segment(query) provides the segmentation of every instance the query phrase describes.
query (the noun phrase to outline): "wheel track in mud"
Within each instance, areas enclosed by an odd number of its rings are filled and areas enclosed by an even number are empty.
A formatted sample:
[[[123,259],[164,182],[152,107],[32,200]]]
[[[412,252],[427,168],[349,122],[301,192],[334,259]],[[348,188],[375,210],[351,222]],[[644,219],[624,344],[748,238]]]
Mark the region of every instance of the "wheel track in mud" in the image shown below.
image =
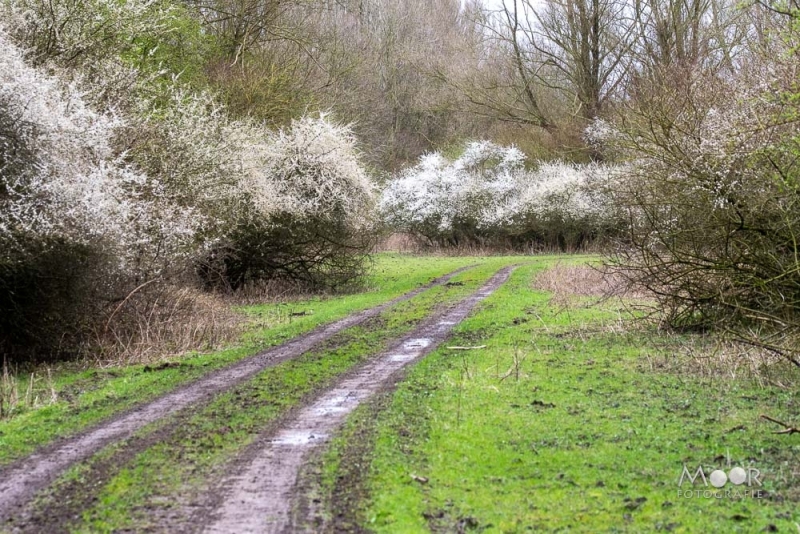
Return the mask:
[[[474,267],[470,265],[455,270],[426,284],[379,305],[352,314],[302,334],[284,343],[212,372],[200,378],[84,430],[73,436],[61,439],[35,452],[0,469],[0,526],[22,512],[36,494],[50,485],[71,466],[88,458],[108,445],[131,437],[144,426],[165,418],[187,408],[206,402],[215,396],[244,382],[263,370],[301,355],[346,329],[359,325],[395,305],[408,300],[428,290],[446,283],[455,276]]]
[[[510,266],[500,270],[478,290],[446,310],[432,314],[419,326],[386,350],[372,358],[319,394],[282,425],[262,435],[234,461],[228,477],[216,484],[202,508],[194,514],[192,525],[208,525],[201,530],[210,533],[275,533],[292,531],[291,512],[293,502],[297,499],[296,488],[297,478],[301,468],[315,450],[340,427],[349,413],[380,390],[406,366],[433,351],[448,338],[453,328],[464,320],[479,302],[486,298],[507,281],[514,267]]]

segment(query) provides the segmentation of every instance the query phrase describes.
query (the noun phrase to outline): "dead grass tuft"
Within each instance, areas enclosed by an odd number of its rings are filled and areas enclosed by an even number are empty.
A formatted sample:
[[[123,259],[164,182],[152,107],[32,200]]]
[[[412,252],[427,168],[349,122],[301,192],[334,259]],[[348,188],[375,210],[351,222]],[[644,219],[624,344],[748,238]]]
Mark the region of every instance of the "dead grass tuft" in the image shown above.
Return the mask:
[[[760,347],[715,335],[699,335],[687,338],[676,336],[660,347],[656,354],[647,356],[649,371],[662,371],[709,380],[724,380],[747,379],[761,387],[793,388],[800,378],[800,371],[780,355]]]
[[[171,286],[149,287],[127,298],[114,309],[105,325],[98,328],[95,334],[96,349],[91,351],[97,364],[126,364],[151,363],[194,351],[208,351],[218,349],[237,340],[241,335],[245,317],[233,311],[230,302],[220,295],[205,293],[197,289]]]
[[[192,352],[208,352],[221,349],[239,341],[252,318],[235,311],[236,306],[269,302],[285,302],[306,297],[311,294],[299,284],[285,281],[271,281],[249,286],[232,295],[205,292],[197,288],[165,284],[154,281],[140,285],[123,298],[113,303],[109,308],[106,318],[92,329],[93,335],[81,347],[76,357],[56,363],[57,367],[66,366],[80,369],[116,367],[139,364],[160,364]],[[40,407],[58,400],[58,394],[53,385],[51,368],[36,362],[24,361],[24,368],[18,368],[13,359],[9,363],[0,359],[0,419],[9,417],[28,409]],[[306,314],[287,307],[269,320],[279,322],[290,320],[295,315]]]
[[[318,291],[314,291],[305,284],[296,281],[284,279],[271,279],[248,283],[235,293],[226,296],[227,301],[234,305],[250,305],[283,302],[310,298],[312,295],[318,297],[322,294]]]
[[[577,254],[598,253],[605,252],[607,248],[604,243],[598,242],[577,248],[573,247],[565,248],[556,245],[531,243],[523,246],[518,243],[501,240],[488,240],[481,242],[466,242],[456,245],[447,245],[431,241],[421,236],[417,236],[409,233],[393,233],[378,243],[374,249],[375,252],[384,252],[407,253],[428,256],[486,256],[509,255],[566,254]]]
[[[567,265],[559,263],[543,271],[536,276],[533,282],[533,288],[550,292],[556,297],[560,299],[577,296],[593,296],[602,297],[614,291],[617,286],[617,281],[610,278],[604,273],[595,268],[585,265]]]
[[[634,299],[644,299],[650,297],[648,293],[630,287],[629,283],[620,275],[602,268],[585,265],[566,264],[559,262],[553,266],[539,273],[533,280],[532,288],[552,293],[552,299],[553,303],[562,307],[574,306],[581,297],[595,297],[602,299],[614,297]]]
[[[34,408],[54,403],[59,399],[54,386],[50,367],[43,367],[29,374],[25,373],[12,372],[8,363],[4,358],[0,375],[0,420],[8,418],[25,409]]]
[[[376,244],[375,251],[376,252],[418,253],[424,246],[421,241],[413,235],[405,233],[393,233]]]

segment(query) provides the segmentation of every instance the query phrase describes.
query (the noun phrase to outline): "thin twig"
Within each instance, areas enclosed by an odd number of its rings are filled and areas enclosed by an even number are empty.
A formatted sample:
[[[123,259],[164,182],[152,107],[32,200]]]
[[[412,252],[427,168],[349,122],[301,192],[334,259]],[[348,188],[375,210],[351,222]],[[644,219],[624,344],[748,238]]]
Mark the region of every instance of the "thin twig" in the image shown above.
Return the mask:
[[[778,420],[763,414],[759,417],[772,422],[784,427],[784,430],[777,431],[773,431],[773,434],[783,434],[790,435],[796,433],[800,433],[800,429],[784,422]]]
[[[147,281],[141,284],[129,293],[116,308],[109,318],[106,324],[104,332],[107,332],[110,325],[111,321],[118,312],[127,301],[137,292],[148,285],[159,280],[161,280],[158,278]]]

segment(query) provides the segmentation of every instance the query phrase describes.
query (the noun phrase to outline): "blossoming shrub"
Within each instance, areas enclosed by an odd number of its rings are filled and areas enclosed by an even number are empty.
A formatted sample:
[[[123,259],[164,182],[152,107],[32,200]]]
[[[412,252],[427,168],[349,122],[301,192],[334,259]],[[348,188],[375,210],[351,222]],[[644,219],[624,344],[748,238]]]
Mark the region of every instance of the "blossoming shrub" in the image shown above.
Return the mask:
[[[74,348],[93,330],[129,337],[125,324],[140,328],[142,319],[165,307],[164,296],[176,292],[169,288],[196,284],[198,271],[207,285],[237,289],[250,282],[266,278],[290,278],[315,287],[341,287],[362,275],[374,233],[374,189],[360,161],[355,139],[349,128],[320,117],[306,117],[275,133],[249,121],[232,121],[210,95],[174,88],[149,99],[133,98],[122,114],[98,111],[104,103],[81,92],[81,83],[51,64],[46,75],[26,62],[19,48],[0,29],[0,351],[11,354],[19,348],[49,356],[60,349]]]
[[[403,171],[390,182],[382,195],[380,207],[386,221],[393,229],[426,237],[430,242],[442,245],[452,245],[491,238],[497,231],[498,222],[504,217],[507,204],[512,201],[516,186],[516,175],[523,171],[524,155],[514,147],[502,147],[486,141],[469,143],[462,155],[452,161],[437,153],[425,154],[417,165]]]
[[[208,94],[190,94],[176,90],[167,106],[147,102],[120,137],[133,140],[123,147],[129,161],[150,175],[160,177],[163,193],[174,204],[191,209],[195,228],[196,253],[191,262],[207,287],[233,291],[262,279],[284,278],[316,287],[329,288],[355,281],[362,273],[374,233],[374,187],[360,162],[355,139],[349,127],[334,123],[324,116],[296,119],[288,128],[275,132],[247,120],[232,120]]]
[[[373,245],[375,232],[374,210],[375,198],[374,188],[360,161],[355,139],[349,127],[334,123],[322,115],[293,121],[290,127],[255,138],[242,150],[245,157],[241,187],[245,195],[235,220],[230,220],[224,234],[206,257],[201,269],[208,282],[234,289],[254,281],[273,278],[292,279],[313,288],[337,288],[359,280],[366,266],[367,256]]]
[[[147,178],[121,163],[114,155],[111,141],[118,122],[112,115],[98,113],[86,105],[77,89],[26,65],[18,48],[0,31],[0,332],[5,343],[32,341],[46,345],[79,331],[104,302],[114,298],[125,285],[122,281],[137,277],[138,251],[159,249],[162,256],[169,250],[131,227],[153,225],[150,199],[140,198],[140,193],[149,188]],[[163,226],[171,221],[171,215],[158,223]]]
[[[769,58],[758,58],[753,64],[743,64],[735,77],[685,70],[664,76],[670,83],[639,83],[634,106],[619,125],[618,150],[630,159],[630,176],[617,196],[622,208],[630,213],[629,247],[616,260],[632,280],[651,289],[660,298],[669,324],[685,327],[719,327],[748,337],[793,357],[800,366],[795,341],[787,343],[800,329],[800,268],[797,236],[800,232],[800,147],[797,124],[800,113],[797,85],[799,71],[794,52],[776,50]]]
[[[455,246],[474,243],[520,247],[542,246],[566,248],[580,247],[616,229],[619,223],[602,191],[615,172],[612,167],[597,164],[577,165],[560,162],[539,164],[536,170],[525,170],[525,156],[515,147],[503,147],[487,141],[468,143],[461,157],[451,160],[438,153],[424,155],[417,165],[403,171],[390,181],[381,197],[380,210],[386,223],[394,230],[421,236],[433,244],[441,246]]]
[[[210,95],[205,93],[190,93],[178,88],[169,92],[166,101],[138,100],[136,109],[117,133],[117,150],[124,155],[127,162],[149,176],[158,178],[160,197],[168,199],[170,205],[179,206],[190,212],[192,221],[186,225],[195,240],[195,252],[201,251],[219,238],[239,215],[245,194],[242,184],[248,159],[252,158],[254,140],[263,135],[262,131],[248,124],[230,120]]]

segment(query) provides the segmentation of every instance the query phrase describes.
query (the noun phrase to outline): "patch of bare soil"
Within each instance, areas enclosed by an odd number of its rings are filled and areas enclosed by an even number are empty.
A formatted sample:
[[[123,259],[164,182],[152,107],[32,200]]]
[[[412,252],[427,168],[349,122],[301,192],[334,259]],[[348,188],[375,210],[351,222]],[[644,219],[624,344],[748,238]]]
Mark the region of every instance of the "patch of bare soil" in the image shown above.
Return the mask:
[[[183,451],[188,455],[195,454],[208,437],[208,429],[194,429],[190,423],[198,406],[193,404],[192,409],[178,412],[149,433],[135,436],[119,444],[114,450],[105,455],[97,455],[83,464],[80,477],[57,482],[37,497],[36,502],[26,508],[24,515],[14,518],[13,527],[15,533],[67,532],[70,526],[79,523],[83,511],[89,509],[97,502],[96,495],[102,488],[135,460],[138,454],[157,444],[167,444],[171,449]],[[166,507],[152,506],[146,511],[151,524],[167,526],[157,531],[180,532],[191,532],[189,512],[185,511],[190,505],[165,500]],[[261,402],[258,393],[264,387],[245,383],[232,389],[234,400],[230,409],[248,411]],[[351,330],[345,330],[316,347],[313,352],[321,357],[352,342]],[[364,328],[370,330],[381,330],[386,327],[383,317],[373,317],[363,323]],[[226,411],[218,414],[215,410],[213,417],[219,417],[217,424],[228,431]],[[286,417],[290,417],[291,411],[267,425],[277,428]],[[185,502],[191,502],[193,496],[186,496]]]
[[[245,381],[264,369],[303,354],[343,330],[359,324],[400,302],[408,300],[432,287],[446,283],[455,275],[471,267],[461,268],[381,305],[359,312],[315,329],[283,344],[240,361],[223,369],[215,371],[204,377],[102,423],[72,437],[62,439],[0,470],[0,523],[5,522],[23,513],[25,506],[37,492],[48,486],[70,466],[89,457],[104,447],[132,436],[143,427],[198,403],[206,402],[214,396]]]
[[[212,493],[205,510],[200,510],[193,523],[205,526],[204,531],[218,533],[246,533],[283,532],[292,529],[290,512],[297,496],[296,484],[299,471],[318,446],[325,442],[355,408],[385,387],[392,377],[410,363],[426,355],[448,338],[454,326],[460,323],[472,310],[476,304],[490,295],[507,280],[513,268],[508,267],[499,271],[479,290],[448,309],[433,314],[417,328],[405,336],[396,344],[361,366],[317,396],[315,400],[297,411],[295,416],[279,429],[262,435],[231,467],[228,475]]]
[[[77,477],[51,488],[53,495],[48,495],[25,509],[22,515],[17,516],[6,524],[12,526],[15,533],[24,534],[67,532],[71,531],[71,527],[80,522],[81,512],[93,506],[97,501],[96,494],[142,451],[159,443],[173,433],[190,415],[185,411],[174,416],[169,425],[159,428],[148,434],[129,438],[110,454],[101,458],[93,459],[86,472]]]

